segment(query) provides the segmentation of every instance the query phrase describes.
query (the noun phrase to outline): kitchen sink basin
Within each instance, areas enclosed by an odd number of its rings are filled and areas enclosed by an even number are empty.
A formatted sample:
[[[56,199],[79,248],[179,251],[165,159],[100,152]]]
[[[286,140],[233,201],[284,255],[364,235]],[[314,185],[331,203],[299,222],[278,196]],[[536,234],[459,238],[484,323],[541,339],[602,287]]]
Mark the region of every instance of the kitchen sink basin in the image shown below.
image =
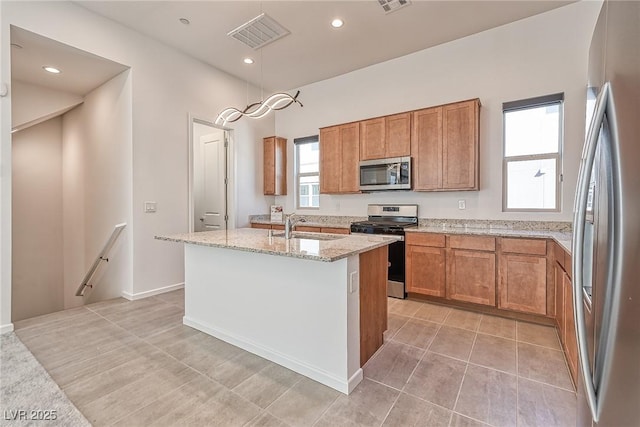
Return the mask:
[[[319,233],[301,232],[291,232],[291,238],[313,240],[324,241],[328,241],[341,239],[347,237],[346,235],[336,235]],[[286,233],[282,232],[280,233],[274,233],[272,237],[284,237]]]

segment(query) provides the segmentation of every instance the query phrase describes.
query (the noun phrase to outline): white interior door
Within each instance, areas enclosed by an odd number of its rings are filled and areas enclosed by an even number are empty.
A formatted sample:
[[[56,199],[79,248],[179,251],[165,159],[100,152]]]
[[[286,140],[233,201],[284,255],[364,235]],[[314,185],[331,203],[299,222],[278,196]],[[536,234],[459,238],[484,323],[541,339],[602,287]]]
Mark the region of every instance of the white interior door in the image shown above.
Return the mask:
[[[227,229],[227,154],[226,131],[200,123],[194,122],[193,137],[193,177],[194,231],[203,231]]]

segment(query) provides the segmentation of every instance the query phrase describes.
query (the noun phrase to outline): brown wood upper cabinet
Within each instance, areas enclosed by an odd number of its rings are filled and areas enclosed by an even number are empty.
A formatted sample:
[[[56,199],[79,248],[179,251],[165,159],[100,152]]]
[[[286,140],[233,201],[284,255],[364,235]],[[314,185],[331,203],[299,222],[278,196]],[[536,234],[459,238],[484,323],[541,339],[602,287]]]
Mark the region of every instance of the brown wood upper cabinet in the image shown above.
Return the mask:
[[[327,194],[355,193],[359,192],[359,140],[360,130],[359,123],[352,123],[320,129],[320,193]]]
[[[479,118],[480,104],[478,99],[474,99],[457,103],[414,111],[412,120],[411,151],[413,159],[413,189],[421,191],[479,190]]]
[[[411,137],[411,113],[402,113],[394,115],[367,120],[360,122],[360,160],[368,160],[394,157],[409,156],[411,147],[410,143]]]
[[[264,156],[264,195],[287,195],[286,174],[286,145],[287,139],[275,136],[263,138]]]
[[[500,241],[501,252],[499,258],[499,275],[498,288],[499,292],[498,308],[543,315],[547,315],[547,241],[539,239],[527,239],[503,238]]]

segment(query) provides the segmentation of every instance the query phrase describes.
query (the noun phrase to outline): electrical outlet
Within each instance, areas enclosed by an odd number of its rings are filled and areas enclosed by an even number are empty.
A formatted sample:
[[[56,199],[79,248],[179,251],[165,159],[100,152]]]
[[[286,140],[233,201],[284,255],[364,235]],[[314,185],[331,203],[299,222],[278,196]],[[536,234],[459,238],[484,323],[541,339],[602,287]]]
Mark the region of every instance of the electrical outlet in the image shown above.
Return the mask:
[[[357,271],[354,271],[350,273],[349,292],[352,293],[356,292],[358,289],[359,280],[359,276]]]
[[[466,209],[466,200],[458,200],[458,209],[462,210]]]
[[[155,213],[157,209],[157,203],[153,201],[145,201],[144,204],[144,212],[147,213]]]

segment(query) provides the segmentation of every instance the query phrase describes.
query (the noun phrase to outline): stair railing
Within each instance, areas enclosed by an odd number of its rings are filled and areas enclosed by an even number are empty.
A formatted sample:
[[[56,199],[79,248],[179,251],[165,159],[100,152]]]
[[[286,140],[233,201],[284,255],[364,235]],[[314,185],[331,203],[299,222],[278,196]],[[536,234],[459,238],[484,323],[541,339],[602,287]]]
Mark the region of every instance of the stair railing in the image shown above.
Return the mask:
[[[124,228],[126,227],[126,222],[121,224],[117,224],[114,229],[109,238],[100,252],[94,261],[91,267],[87,272],[84,277],[81,284],[77,290],[75,296],[84,296],[84,293],[87,287],[93,287],[93,285],[89,284],[90,281],[102,261],[108,262],[107,254],[112,247]]]

